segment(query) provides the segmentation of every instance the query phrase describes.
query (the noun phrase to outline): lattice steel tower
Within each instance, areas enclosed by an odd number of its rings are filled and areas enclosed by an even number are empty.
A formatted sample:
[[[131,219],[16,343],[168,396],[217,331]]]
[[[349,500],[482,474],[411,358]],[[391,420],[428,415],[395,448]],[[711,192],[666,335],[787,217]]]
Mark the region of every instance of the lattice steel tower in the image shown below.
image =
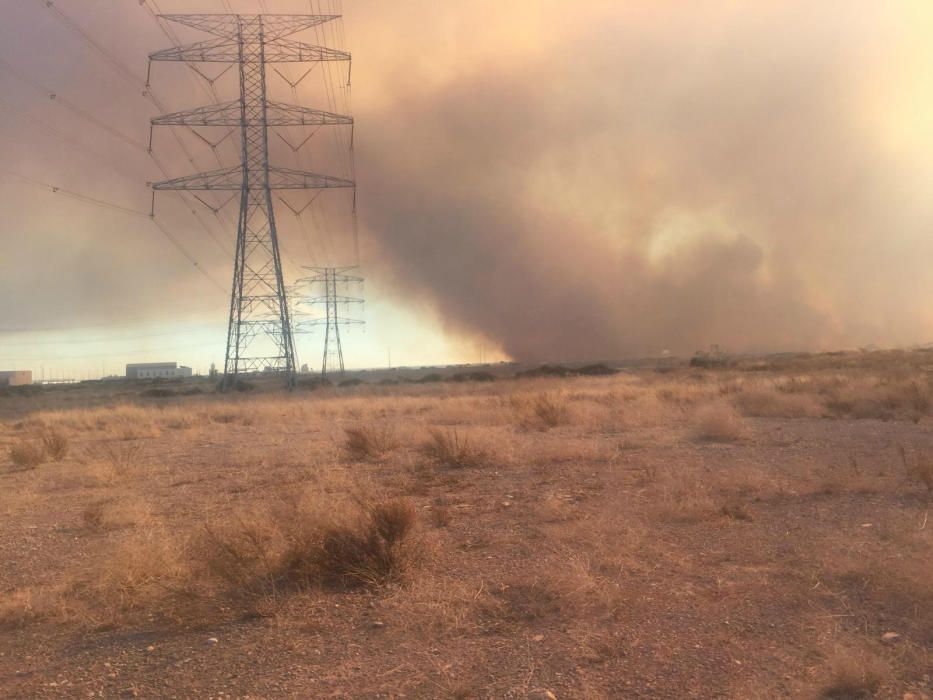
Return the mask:
[[[261,15],[193,14],[188,15],[161,15],[164,19],[207,32],[218,38],[153,53],[149,61],[238,63],[240,99],[154,118],[151,126],[239,127],[241,136],[241,165],[155,183],[153,190],[240,191],[240,203],[225,365],[225,388],[235,381],[238,375],[272,371],[285,374],[291,384],[296,371],[295,344],[286,293],[271,194],[276,189],[354,188],[354,181],[269,165],[269,127],[351,125],[352,117],[272,101],[267,96],[266,63],[349,61],[351,54],[287,39],[294,34],[340,18],[336,15]]]
[[[324,294],[309,298],[309,303],[324,308],[326,317],[308,322],[309,326],[324,326],[325,332],[322,365],[322,376],[336,372],[343,374],[345,370],[340,331],[341,327],[364,325],[364,321],[340,315],[340,309],[363,304],[363,299],[342,294],[340,289],[355,284],[362,284],[364,278],[350,274],[357,268],[353,267],[334,268],[306,268],[315,275],[300,281],[312,287],[320,289]]]

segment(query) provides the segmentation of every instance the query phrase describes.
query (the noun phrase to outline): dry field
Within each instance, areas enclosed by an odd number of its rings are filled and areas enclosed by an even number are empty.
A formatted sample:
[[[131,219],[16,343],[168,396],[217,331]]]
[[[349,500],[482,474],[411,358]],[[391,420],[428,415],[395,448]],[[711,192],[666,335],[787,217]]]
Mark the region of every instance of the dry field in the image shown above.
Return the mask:
[[[80,391],[69,392],[58,408],[50,397],[0,397],[0,697],[279,698],[930,698],[933,694],[933,359],[929,353],[877,353],[747,363],[727,369],[644,370],[599,378],[501,380],[491,383],[373,386],[305,392],[144,399],[134,394],[82,404]]]

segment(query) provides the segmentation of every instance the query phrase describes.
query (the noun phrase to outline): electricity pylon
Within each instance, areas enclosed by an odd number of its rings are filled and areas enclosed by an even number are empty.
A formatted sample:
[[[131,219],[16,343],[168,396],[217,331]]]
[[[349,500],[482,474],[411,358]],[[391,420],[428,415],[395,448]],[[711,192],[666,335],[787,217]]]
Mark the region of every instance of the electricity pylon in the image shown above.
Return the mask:
[[[149,61],[238,63],[240,99],[153,118],[152,126],[240,127],[241,139],[241,164],[152,184],[153,190],[226,191],[241,192],[226,352],[224,386],[229,387],[241,373],[283,372],[291,386],[296,370],[295,344],[284,282],[271,190],[353,188],[354,181],[269,165],[269,127],[296,125],[323,126],[354,124],[351,117],[272,101],[268,97],[266,73],[267,63],[351,61],[348,53],[287,39],[294,34],[339,18],[335,15],[270,15],[190,14],[160,16],[165,19],[215,35],[215,39],[152,53]]]
[[[301,281],[310,286],[322,288],[323,294],[307,299],[310,304],[324,307],[326,317],[307,322],[310,327],[324,326],[325,330],[324,350],[322,362],[322,376],[338,371],[342,375],[345,370],[340,331],[341,326],[365,325],[364,321],[340,315],[340,309],[363,304],[363,299],[340,294],[340,288],[354,284],[362,284],[364,278],[350,274],[356,267],[335,268],[331,266],[322,268],[305,268],[316,274]]]

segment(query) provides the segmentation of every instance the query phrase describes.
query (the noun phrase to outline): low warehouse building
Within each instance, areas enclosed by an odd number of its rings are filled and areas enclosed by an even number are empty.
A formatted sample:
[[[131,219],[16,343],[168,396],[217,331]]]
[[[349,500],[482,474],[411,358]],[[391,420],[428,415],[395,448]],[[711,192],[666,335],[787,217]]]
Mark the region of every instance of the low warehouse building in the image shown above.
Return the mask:
[[[127,379],[150,379],[163,378],[167,379],[191,377],[193,373],[190,367],[179,366],[176,362],[169,363],[148,363],[126,364],[126,375]]]
[[[19,371],[0,371],[0,386],[19,386],[32,384],[32,372],[28,370],[21,370]]]

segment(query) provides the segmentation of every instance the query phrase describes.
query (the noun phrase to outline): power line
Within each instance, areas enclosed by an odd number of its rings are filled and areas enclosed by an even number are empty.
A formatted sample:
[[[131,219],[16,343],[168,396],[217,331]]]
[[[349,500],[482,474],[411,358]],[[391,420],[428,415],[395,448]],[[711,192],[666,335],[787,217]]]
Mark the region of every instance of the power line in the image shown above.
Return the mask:
[[[114,137],[143,152],[149,151],[146,144],[112,127],[71,102],[57,93],[16,69],[7,62],[0,58],[0,70],[5,72],[56,103],[71,111]]]
[[[89,339],[85,338],[75,339],[70,338],[67,342],[68,345],[81,344],[96,344],[129,341],[134,341],[146,338],[176,337],[180,334],[176,331],[172,332],[145,334],[134,334],[130,336],[117,337],[113,336]],[[50,345],[62,345],[62,340],[46,340],[44,341],[25,341],[15,342],[3,341],[3,347],[28,347]],[[64,332],[73,332],[71,331],[61,331]]]
[[[77,149],[97,158],[119,171],[119,174],[127,179],[135,182],[139,179],[134,175],[130,175],[122,170],[122,165],[112,162],[110,158],[102,155],[91,149],[67,134],[47,124],[33,115],[19,110],[0,98],[0,103],[10,110],[19,112],[30,119],[30,122],[35,124]],[[11,176],[42,186],[47,187],[54,193],[68,194],[73,197],[96,203],[107,204],[106,202],[75,193],[71,193],[62,188],[29,178],[17,173],[7,172]],[[189,209],[215,243],[226,253],[226,249],[201,219],[195,209]],[[168,174],[153,156],[154,160],[164,175]],[[127,210],[119,205],[108,206],[122,210]],[[178,193],[181,200],[188,207],[183,197]],[[130,213],[142,213],[134,211]]]
[[[68,134],[48,124],[30,112],[17,108],[0,97],[0,104],[9,111],[17,114],[22,120],[28,120],[30,126],[36,126],[46,131],[75,149],[106,163],[126,179],[138,183],[138,174],[131,174],[123,170],[123,164],[109,157],[101,154],[79,142]]]
[[[151,218],[148,212],[141,211],[86,195],[15,172],[3,169],[0,172],[2,174],[48,190],[52,193],[75,199],[92,205],[125,213],[146,218]]]
[[[189,254],[186,250],[168,230],[163,226],[159,220],[154,217],[149,217],[153,223],[163,234],[189,261],[189,262],[225,296],[227,292],[224,286],[219,283],[208,273],[203,269],[195,258]]]
[[[146,83],[141,77],[135,74],[97,42],[72,19],[56,6],[55,0],[35,0],[42,6],[57,16],[60,22],[64,24],[68,29],[79,36],[95,50],[103,60],[110,64],[113,68],[127,80],[137,86]]]
[[[68,356],[53,355],[22,357],[0,357],[1,361],[33,362],[39,359],[54,359],[58,361],[80,360],[106,358],[113,358],[113,352],[106,353],[97,353],[85,355],[66,355]],[[122,356],[144,353],[150,353],[170,350],[174,351],[185,350],[204,349],[204,343],[184,346],[179,346],[173,345],[169,346],[137,348],[120,352]]]
[[[157,228],[182,254],[203,275],[226,296],[226,290],[204,270],[200,266],[196,259],[192,256],[158,220],[149,213],[90,196],[5,169],[0,169],[0,173],[7,176],[50,191],[51,193],[60,195],[80,201],[93,206],[149,219]]]

